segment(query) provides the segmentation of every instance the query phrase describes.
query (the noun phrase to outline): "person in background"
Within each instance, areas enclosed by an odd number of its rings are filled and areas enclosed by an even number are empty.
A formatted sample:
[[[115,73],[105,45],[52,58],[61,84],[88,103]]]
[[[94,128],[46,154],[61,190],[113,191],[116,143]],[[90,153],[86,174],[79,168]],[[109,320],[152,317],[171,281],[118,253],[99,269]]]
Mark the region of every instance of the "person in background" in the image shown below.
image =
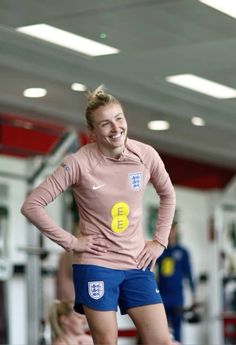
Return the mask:
[[[59,256],[57,270],[56,269],[55,286],[56,298],[59,300],[69,300],[74,301],[75,297],[75,294],[73,280],[73,273],[72,269],[73,259],[73,251],[62,251]],[[71,215],[71,234],[77,237],[79,234],[79,215],[77,206],[74,198],[72,193],[69,194],[72,196],[68,210]]]
[[[91,336],[87,335],[85,332],[86,320],[85,316],[81,315],[77,313],[73,310],[73,303],[70,301],[64,301],[54,300],[50,308],[48,316],[52,341],[51,345],[93,345],[93,341]]]
[[[165,308],[170,328],[172,329],[175,340],[181,342],[182,338],[181,333],[181,325],[183,317],[184,305],[184,281],[188,282],[192,295],[192,305],[196,304],[195,297],[195,285],[193,279],[189,251],[180,244],[179,245],[178,238],[177,223],[173,223],[170,234],[168,247],[161,256],[157,259],[157,279],[160,292]]]
[[[75,298],[75,294],[73,280],[73,273],[72,269],[73,259],[73,251],[63,251],[59,256],[58,265],[56,273],[55,282],[56,298],[59,300],[74,300]],[[72,233],[74,236],[78,236],[79,232],[79,224],[78,222],[73,224],[72,229]]]
[[[91,333],[95,344],[113,345],[117,343],[118,332],[116,314],[118,305],[122,314],[128,314],[133,321],[144,344],[149,345],[157,344],[170,345],[170,339],[166,316],[153,271],[155,267],[156,260],[166,248],[175,210],[175,191],[163,162],[156,150],[149,145],[128,138],[126,117],[120,102],[101,86],[88,94],[88,102],[86,112],[87,125],[95,142],[83,146],[75,153],[68,156],[58,168],[30,193],[21,209],[22,213],[44,234],[68,251],[73,250],[73,276],[75,291],[75,300],[74,309],[78,312],[86,315]],[[69,187],[72,188],[80,218],[79,235],[75,236],[58,226],[46,212],[45,207]],[[148,182],[152,183],[160,200],[157,225],[152,240],[145,241],[142,225],[142,198]]]

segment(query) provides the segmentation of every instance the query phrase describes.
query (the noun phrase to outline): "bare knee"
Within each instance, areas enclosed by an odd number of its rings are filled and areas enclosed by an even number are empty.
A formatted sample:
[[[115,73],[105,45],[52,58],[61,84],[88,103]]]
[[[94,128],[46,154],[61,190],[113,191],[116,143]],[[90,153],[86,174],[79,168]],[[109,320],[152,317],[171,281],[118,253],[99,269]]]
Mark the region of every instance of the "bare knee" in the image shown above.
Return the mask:
[[[94,345],[116,345],[117,343],[117,339],[118,335],[117,332],[111,331],[105,333],[103,332],[95,332],[95,334],[92,334],[93,339],[94,343]]]
[[[114,311],[97,311],[84,306],[85,313],[87,318],[92,337],[95,345],[115,345],[117,344],[118,332],[117,327],[116,312]]]
[[[146,334],[142,336],[141,337],[141,344],[144,345],[154,345],[152,344],[161,345],[172,345],[172,342],[169,334],[154,334],[148,333],[150,334]]]

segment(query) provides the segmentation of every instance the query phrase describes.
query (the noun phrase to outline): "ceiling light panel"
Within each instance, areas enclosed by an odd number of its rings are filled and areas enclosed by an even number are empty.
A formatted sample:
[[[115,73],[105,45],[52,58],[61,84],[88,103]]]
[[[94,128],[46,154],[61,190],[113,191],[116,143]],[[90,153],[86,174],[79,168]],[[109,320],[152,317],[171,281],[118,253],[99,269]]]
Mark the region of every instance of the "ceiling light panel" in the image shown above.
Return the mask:
[[[23,33],[64,47],[81,53],[86,55],[93,56],[99,56],[106,55],[115,54],[119,53],[119,50],[113,47],[100,43],[78,35],[68,32],[46,24],[38,24],[36,25],[26,26],[17,28],[16,30]]]
[[[236,18],[236,1],[234,0],[199,0],[200,2],[217,10],[225,14],[234,18]]]
[[[220,99],[224,99],[235,98],[236,96],[236,90],[227,86],[202,78],[192,74],[181,74],[183,75],[178,75],[170,76],[166,77],[166,81],[198,92],[214,97]]]

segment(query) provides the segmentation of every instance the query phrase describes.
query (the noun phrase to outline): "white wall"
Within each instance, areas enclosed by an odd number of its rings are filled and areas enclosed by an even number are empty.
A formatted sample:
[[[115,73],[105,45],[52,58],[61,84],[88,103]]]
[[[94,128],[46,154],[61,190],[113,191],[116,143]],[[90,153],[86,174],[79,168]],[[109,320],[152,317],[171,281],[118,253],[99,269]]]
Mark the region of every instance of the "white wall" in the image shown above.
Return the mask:
[[[5,206],[9,211],[7,226],[7,240],[9,260],[12,267],[15,265],[21,265],[25,266],[25,274],[13,274],[6,282],[7,289],[7,310],[8,322],[9,344],[12,345],[27,344],[28,323],[27,306],[27,295],[26,262],[31,259],[26,253],[28,232],[33,230],[29,228],[29,224],[25,217],[20,213],[20,209],[28,191],[28,186],[26,178],[30,169],[33,170],[28,165],[27,160],[0,156],[0,184],[7,186],[7,196],[4,198],[0,198],[0,206]],[[55,268],[57,264],[57,255],[62,249],[57,246],[51,241],[45,238],[45,247],[53,254],[49,256],[48,265],[50,267]],[[59,197],[53,204],[48,207],[48,213],[52,215],[57,222],[61,225],[63,216],[62,207],[62,201]],[[54,297],[52,291],[53,287],[48,285],[43,303],[45,312],[49,303],[49,299]],[[52,278],[50,281],[53,284]]]
[[[24,160],[2,157],[0,157],[0,184],[7,186],[7,195],[5,198],[1,198],[0,202],[1,206],[7,207],[9,213],[7,227],[8,236],[7,240],[9,259],[11,265],[25,263],[26,259],[25,253],[21,249],[26,246],[26,232],[25,221],[20,215],[19,211],[21,204],[26,192],[26,182],[22,179],[13,177],[13,173],[23,177],[25,172],[25,165]],[[9,340],[11,345],[20,344],[26,344],[26,332],[27,328],[26,307],[26,287],[24,279],[18,276],[13,276],[8,280],[6,281],[7,287],[7,310],[9,330]]]

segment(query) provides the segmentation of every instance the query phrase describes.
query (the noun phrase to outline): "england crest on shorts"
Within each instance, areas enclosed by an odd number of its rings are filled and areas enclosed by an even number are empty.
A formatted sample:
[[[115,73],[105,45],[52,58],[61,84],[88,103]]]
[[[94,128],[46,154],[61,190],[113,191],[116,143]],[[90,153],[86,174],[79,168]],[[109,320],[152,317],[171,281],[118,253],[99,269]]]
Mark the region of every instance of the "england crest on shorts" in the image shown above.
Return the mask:
[[[130,173],[128,174],[129,184],[132,189],[136,191],[140,190],[142,186],[142,175],[144,175],[140,172],[136,173]]]
[[[104,294],[104,282],[102,281],[91,281],[93,282],[88,282],[88,292],[91,298],[95,299],[96,300],[101,298]]]

